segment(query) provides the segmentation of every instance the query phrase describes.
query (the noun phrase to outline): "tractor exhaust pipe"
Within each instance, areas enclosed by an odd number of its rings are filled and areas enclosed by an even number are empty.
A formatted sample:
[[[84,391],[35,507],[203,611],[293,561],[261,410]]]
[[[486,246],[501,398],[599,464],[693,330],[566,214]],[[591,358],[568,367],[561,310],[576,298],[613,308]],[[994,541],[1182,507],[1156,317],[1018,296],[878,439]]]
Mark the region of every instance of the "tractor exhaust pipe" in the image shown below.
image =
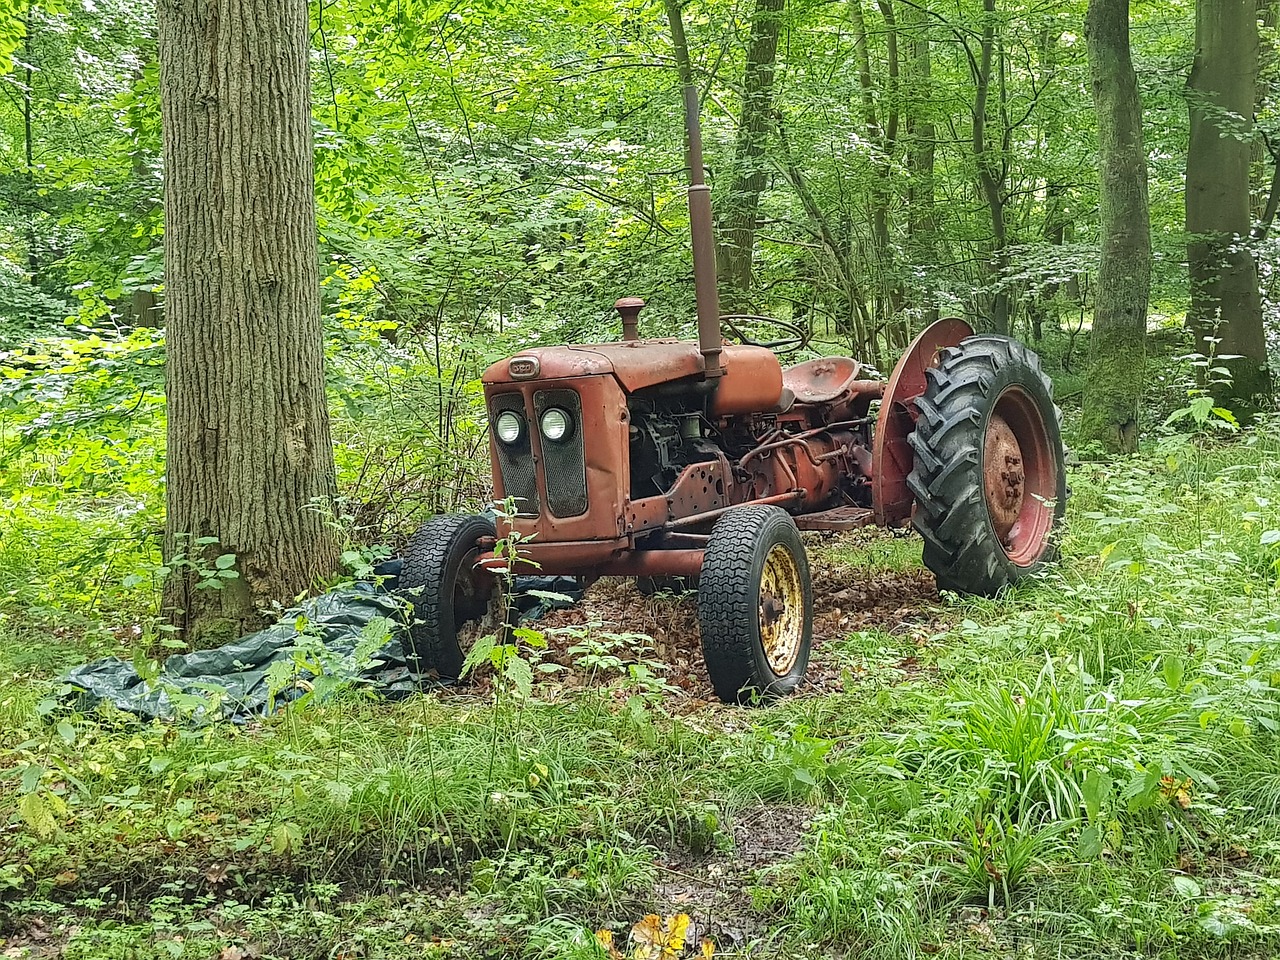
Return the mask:
[[[721,358],[723,341],[720,330],[720,314],[710,187],[705,183],[699,116],[699,95],[696,86],[687,83],[683,88],[687,141],[687,157],[689,172],[688,203],[689,208],[700,350],[704,360],[705,377],[720,377],[723,373]]]

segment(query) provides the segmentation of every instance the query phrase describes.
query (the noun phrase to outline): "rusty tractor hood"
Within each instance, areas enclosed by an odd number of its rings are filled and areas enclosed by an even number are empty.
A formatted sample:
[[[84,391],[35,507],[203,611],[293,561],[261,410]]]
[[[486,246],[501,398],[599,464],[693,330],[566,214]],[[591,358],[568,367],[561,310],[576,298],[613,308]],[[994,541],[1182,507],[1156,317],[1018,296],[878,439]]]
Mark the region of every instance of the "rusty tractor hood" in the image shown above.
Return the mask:
[[[697,343],[669,338],[582,345],[564,345],[529,349],[491,365],[481,378],[485,384],[492,384],[612,374],[628,393],[659,384],[697,376],[703,372],[703,359]],[[732,362],[733,352],[742,348],[727,347],[725,351],[726,366]],[[529,373],[535,366],[526,362],[530,359],[537,360],[536,372]]]

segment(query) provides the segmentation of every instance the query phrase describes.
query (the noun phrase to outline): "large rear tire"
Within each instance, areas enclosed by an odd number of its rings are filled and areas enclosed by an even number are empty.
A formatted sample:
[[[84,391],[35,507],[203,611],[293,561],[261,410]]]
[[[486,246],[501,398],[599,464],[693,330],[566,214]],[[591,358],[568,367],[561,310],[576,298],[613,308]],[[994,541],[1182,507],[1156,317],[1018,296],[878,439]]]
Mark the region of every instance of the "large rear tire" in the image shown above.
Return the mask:
[[[412,606],[412,619],[408,630],[410,667],[449,683],[460,678],[466,653],[478,638],[500,627],[503,615],[499,579],[475,564],[482,550],[480,539],[496,537],[494,522],[487,517],[475,515],[449,515],[432,518],[413,535],[405,549],[399,590]]]
[[[805,676],[811,648],[813,599],[809,568],[800,534],[793,519],[779,507],[766,505],[741,507],[725,513],[714,526],[704,557],[698,588],[698,613],[704,658],[716,695],[726,703],[744,703],[791,693]]]
[[[1000,336],[973,336],[941,351],[938,364],[926,372],[926,390],[916,403],[920,418],[909,440],[916,456],[908,484],[915,497],[914,525],[924,539],[923,560],[942,588],[962,593],[989,596],[1037,571],[1057,555],[1056,534],[1065,509],[1066,485],[1060,414],[1052,400],[1052,387],[1034,352],[1015,340]]]

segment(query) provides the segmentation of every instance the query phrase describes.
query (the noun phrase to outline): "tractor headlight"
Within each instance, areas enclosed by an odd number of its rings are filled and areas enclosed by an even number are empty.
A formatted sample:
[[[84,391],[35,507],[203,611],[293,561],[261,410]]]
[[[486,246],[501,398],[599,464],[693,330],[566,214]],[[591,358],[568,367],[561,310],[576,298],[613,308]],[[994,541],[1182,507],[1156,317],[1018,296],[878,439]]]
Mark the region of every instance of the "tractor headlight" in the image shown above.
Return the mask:
[[[509,445],[518,442],[523,432],[523,420],[518,413],[511,410],[506,410],[499,414],[495,422],[495,433],[502,442]]]
[[[560,408],[552,407],[543,413],[540,423],[543,437],[554,442],[563,441],[571,434],[572,420],[568,412]]]

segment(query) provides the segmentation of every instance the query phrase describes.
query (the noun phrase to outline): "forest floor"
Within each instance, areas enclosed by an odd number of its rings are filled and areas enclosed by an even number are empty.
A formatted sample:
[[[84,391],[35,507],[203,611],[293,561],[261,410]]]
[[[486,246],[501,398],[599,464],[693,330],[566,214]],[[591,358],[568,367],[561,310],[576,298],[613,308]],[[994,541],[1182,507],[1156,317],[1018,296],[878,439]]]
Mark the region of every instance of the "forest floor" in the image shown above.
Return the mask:
[[[326,702],[307,698],[248,726],[144,724],[112,712],[68,713],[58,702],[58,673],[93,654],[136,655],[129,623],[56,625],[8,608],[0,627],[0,811],[0,927],[0,956],[88,958],[411,957],[575,958],[704,956],[743,957],[1273,957],[1280,953],[1280,469],[1274,440],[1257,435],[1220,447],[1173,439],[1144,459],[1075,468],[1061,565],[996,601],[939,596],[914,537],[876,531],[808,539],[818,615],[809,680],[795,697],[761,708],[730,707],[714,702],[699,657],[691,597],[642,597],[631,582],[599,582],[577,607],[544,617],[527,655],[535,680],[528,696],[492,679],[389,703],[348,688]],[[663,955],[645,948],[678,914],[690,917],[686,948]],[[595,932],[613,933],[612,955]]]

